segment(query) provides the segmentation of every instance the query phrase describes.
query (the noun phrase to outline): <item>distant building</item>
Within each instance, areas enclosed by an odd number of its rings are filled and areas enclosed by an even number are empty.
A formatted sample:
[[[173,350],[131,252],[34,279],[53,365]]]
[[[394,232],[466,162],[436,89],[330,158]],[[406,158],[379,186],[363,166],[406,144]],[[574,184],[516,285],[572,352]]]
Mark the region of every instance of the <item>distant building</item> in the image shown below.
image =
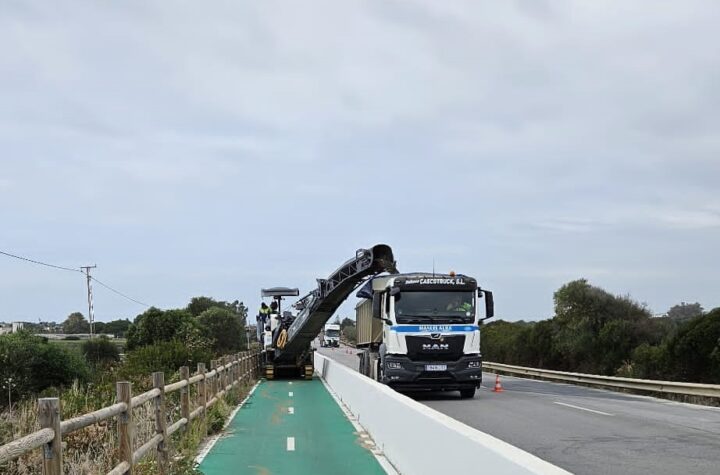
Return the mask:
[[[0,325],[0,334],[6,334],[15,333],[24,329],[25,322],[21,322],[13,322],[9,324],[4,323]]]

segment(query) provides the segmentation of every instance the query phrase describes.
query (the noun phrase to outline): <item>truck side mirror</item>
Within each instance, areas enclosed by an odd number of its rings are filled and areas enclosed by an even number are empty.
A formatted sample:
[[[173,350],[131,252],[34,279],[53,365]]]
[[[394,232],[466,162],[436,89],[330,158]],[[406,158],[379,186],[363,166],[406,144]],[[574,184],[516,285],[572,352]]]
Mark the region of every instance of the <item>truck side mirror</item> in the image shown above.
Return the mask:
[[[401,295],[401,291],[400,288],[396,287],[392,287],[390,290],[390,295],[391,297],[395,297],[396,300],[399,300]]]
[[[485,295],[485,311],[486,315],[483,320],[491,318],[494,316],[494,300],[492,291],[488,291],[482,290]]]

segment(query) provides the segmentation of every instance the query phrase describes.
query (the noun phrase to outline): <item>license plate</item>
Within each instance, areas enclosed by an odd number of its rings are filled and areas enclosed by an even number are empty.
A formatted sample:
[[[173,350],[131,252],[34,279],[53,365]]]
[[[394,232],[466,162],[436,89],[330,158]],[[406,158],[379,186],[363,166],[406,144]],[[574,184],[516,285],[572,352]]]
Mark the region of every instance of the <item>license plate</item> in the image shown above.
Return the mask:
[[[447,365],[425,365],[425,370],[428,371],[446,371],[447,369]]]

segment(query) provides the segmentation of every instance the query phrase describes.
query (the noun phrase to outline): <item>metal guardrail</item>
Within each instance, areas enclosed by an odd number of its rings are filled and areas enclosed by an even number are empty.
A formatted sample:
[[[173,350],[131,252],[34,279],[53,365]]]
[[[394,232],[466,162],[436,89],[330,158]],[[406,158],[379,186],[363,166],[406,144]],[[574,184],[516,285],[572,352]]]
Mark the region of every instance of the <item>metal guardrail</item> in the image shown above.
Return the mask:
[[[500,371],[509,374],[531,376],[542,379],[572,383],[578,383],[601,387],[608,387],[622,389],[646,391],[650,392],[716,398],[720,398],[720,385],[654,380],[648,380],[597,375],[581,373],[565,372],[533,368],[490,362],[483,362],[483,369],[492,372]]]
[[[119,463],[107,475],[124,475],[132,473],[133,467],[153,449],[157,449],[158,473],[167,474],[168,454],[165,444],[174,432],[187,428],[190,421],[198,417],[205,417],[206,411],[228,391],[240,383],[256,377],[259,373],[260,364],[259,351],[249,351],[224,357],[211,362],[211,371],[206,371],[204,362],[198,364],[197,374],[191,377],[189,367],[180,367],[181,381],[165,385],[163,372],[153,373],[154,389],[132,397],[131,382],[117,382],[117,403],[65,421],[61,420],[60,403],[59,398],[43,398],[38,400],[38,418],[42,429],[0,446],[0,464],[14,459],[32,450],[43,447],[43,475],[63,475],[63,445],[62,436],[104,420],[117,417]],[[155,405],[156,419],[156,434],[138,448],[133,426],[133,408],[152,401]],[[181,390],[181,418],[168,427],[165,395]],[[199,407],[191,411],[190,388],[197,384]]]

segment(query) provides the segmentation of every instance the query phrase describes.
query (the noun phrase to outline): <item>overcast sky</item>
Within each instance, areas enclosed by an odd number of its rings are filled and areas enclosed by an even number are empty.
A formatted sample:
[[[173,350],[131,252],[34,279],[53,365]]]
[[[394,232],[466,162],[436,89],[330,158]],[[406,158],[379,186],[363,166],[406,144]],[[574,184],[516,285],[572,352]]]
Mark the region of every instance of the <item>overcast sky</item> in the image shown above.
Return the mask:
[[[0,7],[0,250],[70,267],[96,263],[98,279],[139,300],[164,308],[182,306],[196,294],[246,302],[255,313],[261,286],[297,286],[305,292],[360,248],[382,242],[392,245],[401,271],[439,270],[467,273],[495,292],[497,315],[508,320],[544,318],[553,315],[552,293],[565,282],[582,277],[613,292],[631,295],[659,314],[680,301],[700,301],[707,309],[720,305],[720,4],[715,0],[656,1],[336,1],[56,1],[4,0]],[[0,257],[0,320],[62,319],[72,311],[86,311],[84,276]],[[96,319],[133,318],[145,308],[96,287]]]

